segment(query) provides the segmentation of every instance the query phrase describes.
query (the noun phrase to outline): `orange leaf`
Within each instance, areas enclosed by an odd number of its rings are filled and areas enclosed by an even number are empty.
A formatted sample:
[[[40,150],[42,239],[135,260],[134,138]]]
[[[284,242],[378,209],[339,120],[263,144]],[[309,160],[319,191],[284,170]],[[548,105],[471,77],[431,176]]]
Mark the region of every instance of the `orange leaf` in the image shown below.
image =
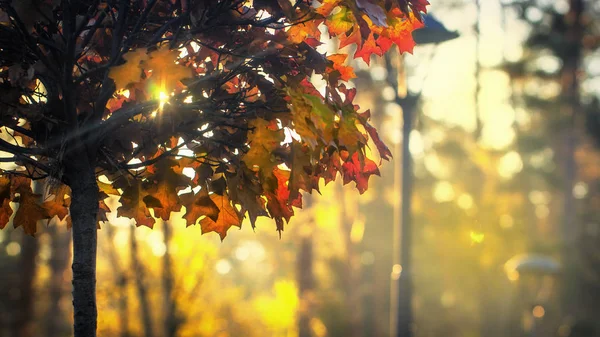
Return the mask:
[[[145,48],[139,48],[123,55],[123,57],[126,61],[124,64],[117,66],[111,68],[108,76],[114,81],[117,90],[125,88],[128,84],[138,82],[141,80],[142,70],[140,63],[148,58]]]
[[[206,217],[200,221],[201,229],[203,234],[210,232],[214,232],[218,233],[222,240],[226,237],[228,229],[234,226],[241,227],[241,220],[236,209],[232,206],[227,194],[221,195],[215,193],[210,195],[211,199],[218,208],[219,212],[217,221],[213,221],[210,217]]]
[[[0,229],[3,229],[9,221],[11,216],[13,212],[12,208],[10,206],[10,179],[4,176],[0,176]]]
[[[175,63],[178,58],[180,52],[177,50],[170,50],[167,43],[158,50],[150,53],[150,59],[144,62],[143,67],[146,71],[152,71],[152,74],[150,78],[150,86],[159,91],[153,94],[156,96],[161,92],[167,94],[172,92],[177,86],[180,81],[186,78],[192,77],[192,70],[189,68]]]
[[[186,212],[182,218],[186,219],[187,226],[194,225],[201,216],[205,216],[214,221],[218,221],[218,218],[220,210],[208,194],[207,190],[203,188],[198,193],[194,194],[194,192],[187,193],[180,196],[182,203],[186,208]]]
[[[348,55],[346,54],[334,54],[327,57],[327,59],[333,62],[333,70],[329,68],[327,72],[338,71],[340,75],[340,79],[344,81],[348,81],[353,78],[356,78],[356,74],[354,72],[352,67],[344,65]]]

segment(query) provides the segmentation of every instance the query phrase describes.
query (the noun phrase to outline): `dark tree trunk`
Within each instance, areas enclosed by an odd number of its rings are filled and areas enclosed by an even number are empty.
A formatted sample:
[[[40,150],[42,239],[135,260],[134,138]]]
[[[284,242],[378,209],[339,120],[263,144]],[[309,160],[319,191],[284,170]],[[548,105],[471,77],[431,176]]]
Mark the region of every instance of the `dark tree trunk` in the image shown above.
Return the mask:
[[[145,274],[144,269],[137,255],[138,249],[138,244],[135,235],[135,227],[132,225],[130,234],[131,252],[131,257],[132,265],[135,277],[135,283],[137,290],[139,300],[144,332],[144,337],[153,337],[152,318],[151,319],[150,307],[145,280]]]
[[[70,209],[73,225],[73,263],[72,267],[73,275],[74,337],[95,337],[97,325],[96,286],[97,226],[97,215],[99,210],[98,195],[98,186],[93,169],[74,169],[69,172],[69,182],[72,192],[72,200]]]
[[[60,302],[66,292],[64,280],[65,272],[71,259],[70,249],[70,237],[71,233],[63,229],[56,226],[50,226],[48,230],[51,237],[51,257],[49,263],[50,272],[49,289],[49,297],[50,301],[45,320],[45,324],[46,336],[63,336],[68,334],[70,329],[66,323],[66,314],[61,310]]]

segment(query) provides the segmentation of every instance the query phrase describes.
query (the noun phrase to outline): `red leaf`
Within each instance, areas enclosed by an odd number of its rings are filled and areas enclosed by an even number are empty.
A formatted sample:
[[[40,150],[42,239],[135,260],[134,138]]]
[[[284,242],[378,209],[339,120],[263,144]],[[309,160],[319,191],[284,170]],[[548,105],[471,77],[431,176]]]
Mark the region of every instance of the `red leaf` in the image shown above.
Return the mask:
[[[358,190],[362,195],[368,188],[368,181],[371,175],[380,175],[379,170],[375,162],[367,158],[364,158],[364,163],[361,163],[358,152],[356,152],[352,155],[351,159],[345,162],[342,167],[343,169],[343,183],[346,184],[352,181],[354,181]]]

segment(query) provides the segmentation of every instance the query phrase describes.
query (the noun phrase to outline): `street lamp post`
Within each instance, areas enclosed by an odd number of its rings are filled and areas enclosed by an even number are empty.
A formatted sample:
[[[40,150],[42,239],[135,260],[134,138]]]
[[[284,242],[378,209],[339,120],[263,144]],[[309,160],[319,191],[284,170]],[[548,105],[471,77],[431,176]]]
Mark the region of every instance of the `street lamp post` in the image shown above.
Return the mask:
[[[404,80],[399,77],[404,76],[402,59],[397,65],[393,65],[389,56],[386,60],[386,67],[388,71],[388,82],[397,92],[396,102],[402,109],[403,118],[402,133],[401,166],[401,210],[395,212],[395,245],[394,249],[396,261],[392,270],[392,280],[396,285],[392,301],[396,301],[396,305],[392,307],[397,313],[391,315],[391,328],[392,336],[401,337],[412,337],[412,299],[413,295],[412,288],[412,263],[411,258],[412,242],[411,238],[412,234],[411,221],[412,223],[411,203],[413,178],[412,169],[412,158],[410,152],[410,134],[412,130],[414,112],[420,98],[421,92],[410,94],[403,84]],[[418,45],[431,44],[437,44],[459,37],[458,33],[447,30],[442,24],[431,15],[426,15],[424,19],[425,27],[412,33],[414,38]],[[396,163],[396,172],[399,168]],[[396,174],[396,179],[400,176]]]

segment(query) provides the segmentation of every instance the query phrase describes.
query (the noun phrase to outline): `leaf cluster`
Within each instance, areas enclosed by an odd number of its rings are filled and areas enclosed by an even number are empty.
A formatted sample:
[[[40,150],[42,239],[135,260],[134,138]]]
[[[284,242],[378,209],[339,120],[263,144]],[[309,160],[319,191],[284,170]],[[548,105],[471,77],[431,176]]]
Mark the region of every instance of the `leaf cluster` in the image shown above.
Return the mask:
[[[166,220],[185,205],[187,225],[200,224],[204,232],[216,231],[223,239],[231,226],[241,226],[242,218],[249,217],[253,225],[258,216],[273,217],[279,231],[302,204],[301,191],[318,190],[319,180],[332,181],[340,174],[346,184],[353,181],[361,193],[367,189],[370,175],[379,174],[377,166],[366,154],[367,141],[372,138],[382,159],[392,156],[369,122],[369,111],[360,113],[353,101],[356,91],[344,84],[355,76],[345,54],[326,55],[318,51],[322,30],[339,40],[340,46],[356,45],[353,57],[369,62],[371,54],[382,55],[395,43],[401,52],[413,50],[412,30],[422,27],[420,12],[426,12],[426,0],[322,0],[257,0],[249,2],[237,0],[106,1],[26,0],[22,1],[0,1],[0,183],[1,227],[9,223],[10,201],[20,201],[21,207],[40,207],[37,218],[68,218],[69,190],[82,168],[91,167],[99,181],[101,216],[109,210],[102,201],[111,194],[119,197],[118,215],[134,219],[138,225],[153,226],[155,216]],[[52,206],[34,202],[27,187],[31,179],[52,181],[44,199],[52,199]],[[317,89],[308,79],[314,75],[323,77],[326,87]],[[30,221],[15,218],[14,223],[35,230]]]

